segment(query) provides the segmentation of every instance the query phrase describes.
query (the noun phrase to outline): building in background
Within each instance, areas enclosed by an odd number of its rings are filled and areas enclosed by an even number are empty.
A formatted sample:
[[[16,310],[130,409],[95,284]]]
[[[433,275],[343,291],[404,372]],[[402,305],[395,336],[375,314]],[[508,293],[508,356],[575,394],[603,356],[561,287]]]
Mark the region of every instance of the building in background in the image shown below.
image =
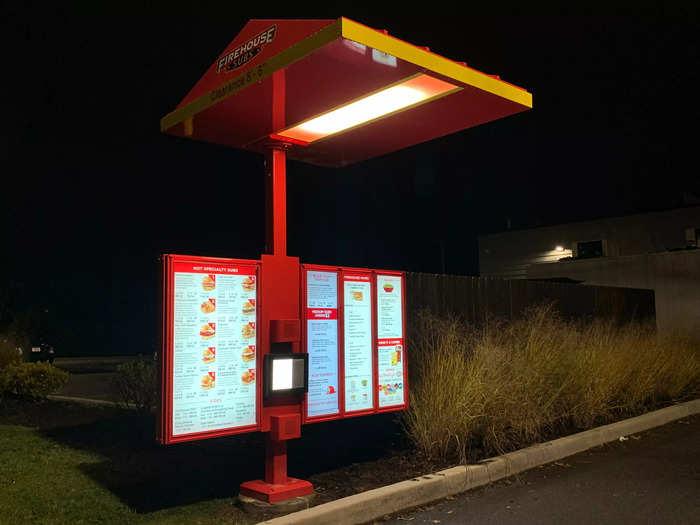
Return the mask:
[[[660,330],[682,330],[700,336],[700,215],[700,206],[666,211],[610,218],[479,236],[479,263],[481,276],[518,279],[555,280],[595,285],[652,289],[655,293],[657,324]]]

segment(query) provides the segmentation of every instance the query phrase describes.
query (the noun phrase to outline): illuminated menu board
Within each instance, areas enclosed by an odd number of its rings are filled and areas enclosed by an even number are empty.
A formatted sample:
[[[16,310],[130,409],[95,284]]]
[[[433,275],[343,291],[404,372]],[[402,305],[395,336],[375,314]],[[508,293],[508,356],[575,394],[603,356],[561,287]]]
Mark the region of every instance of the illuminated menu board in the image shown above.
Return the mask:
[[[337,272],[307,270],[306,275],[306,342],[309,359],[309,373],[307,403],[307,417],[314,417],[331,415],[339,413],[338,376],[338,307]]]
[[[378,405],[379,409],[394,406],[405,404],[404,372],[403,301],[402,277],[397,275],[386,275],[378,274],[376,278],[377,312]]]
[[[371,274],[354,274],[344,273],[343,277],[344,317],[343,325],[344,341],[345,400],[344,407],[346,412],[372,409],[374,405],[373,370],[372,298]]]
[[[255,425],[257,421],[256,390],[256,354],[257,282],[256,267],[226,263],[174,262],[172,280],[172,437],[190,434]]]

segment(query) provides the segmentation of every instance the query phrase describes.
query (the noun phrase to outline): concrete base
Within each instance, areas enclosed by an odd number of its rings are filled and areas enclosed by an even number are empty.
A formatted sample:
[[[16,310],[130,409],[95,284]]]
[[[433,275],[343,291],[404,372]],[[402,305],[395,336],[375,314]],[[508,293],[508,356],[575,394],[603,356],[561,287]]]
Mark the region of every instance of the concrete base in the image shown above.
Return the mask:
[[[285,514],[302,510],[309,508],[313,499],[314,495],[313,493],[309,495],[296,497],[273,503],[263,501],[240,494],[238,497],[238,501],[242,509],[248,513],[255,514],[263,512],[270,512],[274,513]]]
[[[240,494],[252,498],[269,503],[277,503],[294,498],[306,496],[313,494],[313,485],[307,481],[289,477],[286,483],[280,484],[274,484],[259,480],[244,482],[240,487]]]

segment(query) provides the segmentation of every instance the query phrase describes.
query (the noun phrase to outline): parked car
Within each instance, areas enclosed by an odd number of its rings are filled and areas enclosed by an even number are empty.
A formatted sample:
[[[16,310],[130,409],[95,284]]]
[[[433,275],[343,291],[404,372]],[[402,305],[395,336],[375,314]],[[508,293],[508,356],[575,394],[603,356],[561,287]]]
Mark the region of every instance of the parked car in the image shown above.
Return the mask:
[[[41,343],[37,346],[32,346],[31,351],[29,357],[29,362],[47,362],[53,365],[55,357],[55,350],[53,346],[46,343]]]

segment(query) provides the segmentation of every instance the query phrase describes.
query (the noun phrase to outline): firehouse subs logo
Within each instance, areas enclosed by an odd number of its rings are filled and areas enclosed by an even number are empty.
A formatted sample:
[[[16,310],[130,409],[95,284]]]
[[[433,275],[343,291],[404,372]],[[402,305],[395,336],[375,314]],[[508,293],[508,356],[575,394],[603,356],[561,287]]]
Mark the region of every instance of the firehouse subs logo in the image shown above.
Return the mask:
[[[219,59],[217,65],[217,73],[225,72],[234,70],[242,66],[259,54],[266,44],[270,43],[275,37],[277,28],[275,24],[256,36],[236,48]]]

